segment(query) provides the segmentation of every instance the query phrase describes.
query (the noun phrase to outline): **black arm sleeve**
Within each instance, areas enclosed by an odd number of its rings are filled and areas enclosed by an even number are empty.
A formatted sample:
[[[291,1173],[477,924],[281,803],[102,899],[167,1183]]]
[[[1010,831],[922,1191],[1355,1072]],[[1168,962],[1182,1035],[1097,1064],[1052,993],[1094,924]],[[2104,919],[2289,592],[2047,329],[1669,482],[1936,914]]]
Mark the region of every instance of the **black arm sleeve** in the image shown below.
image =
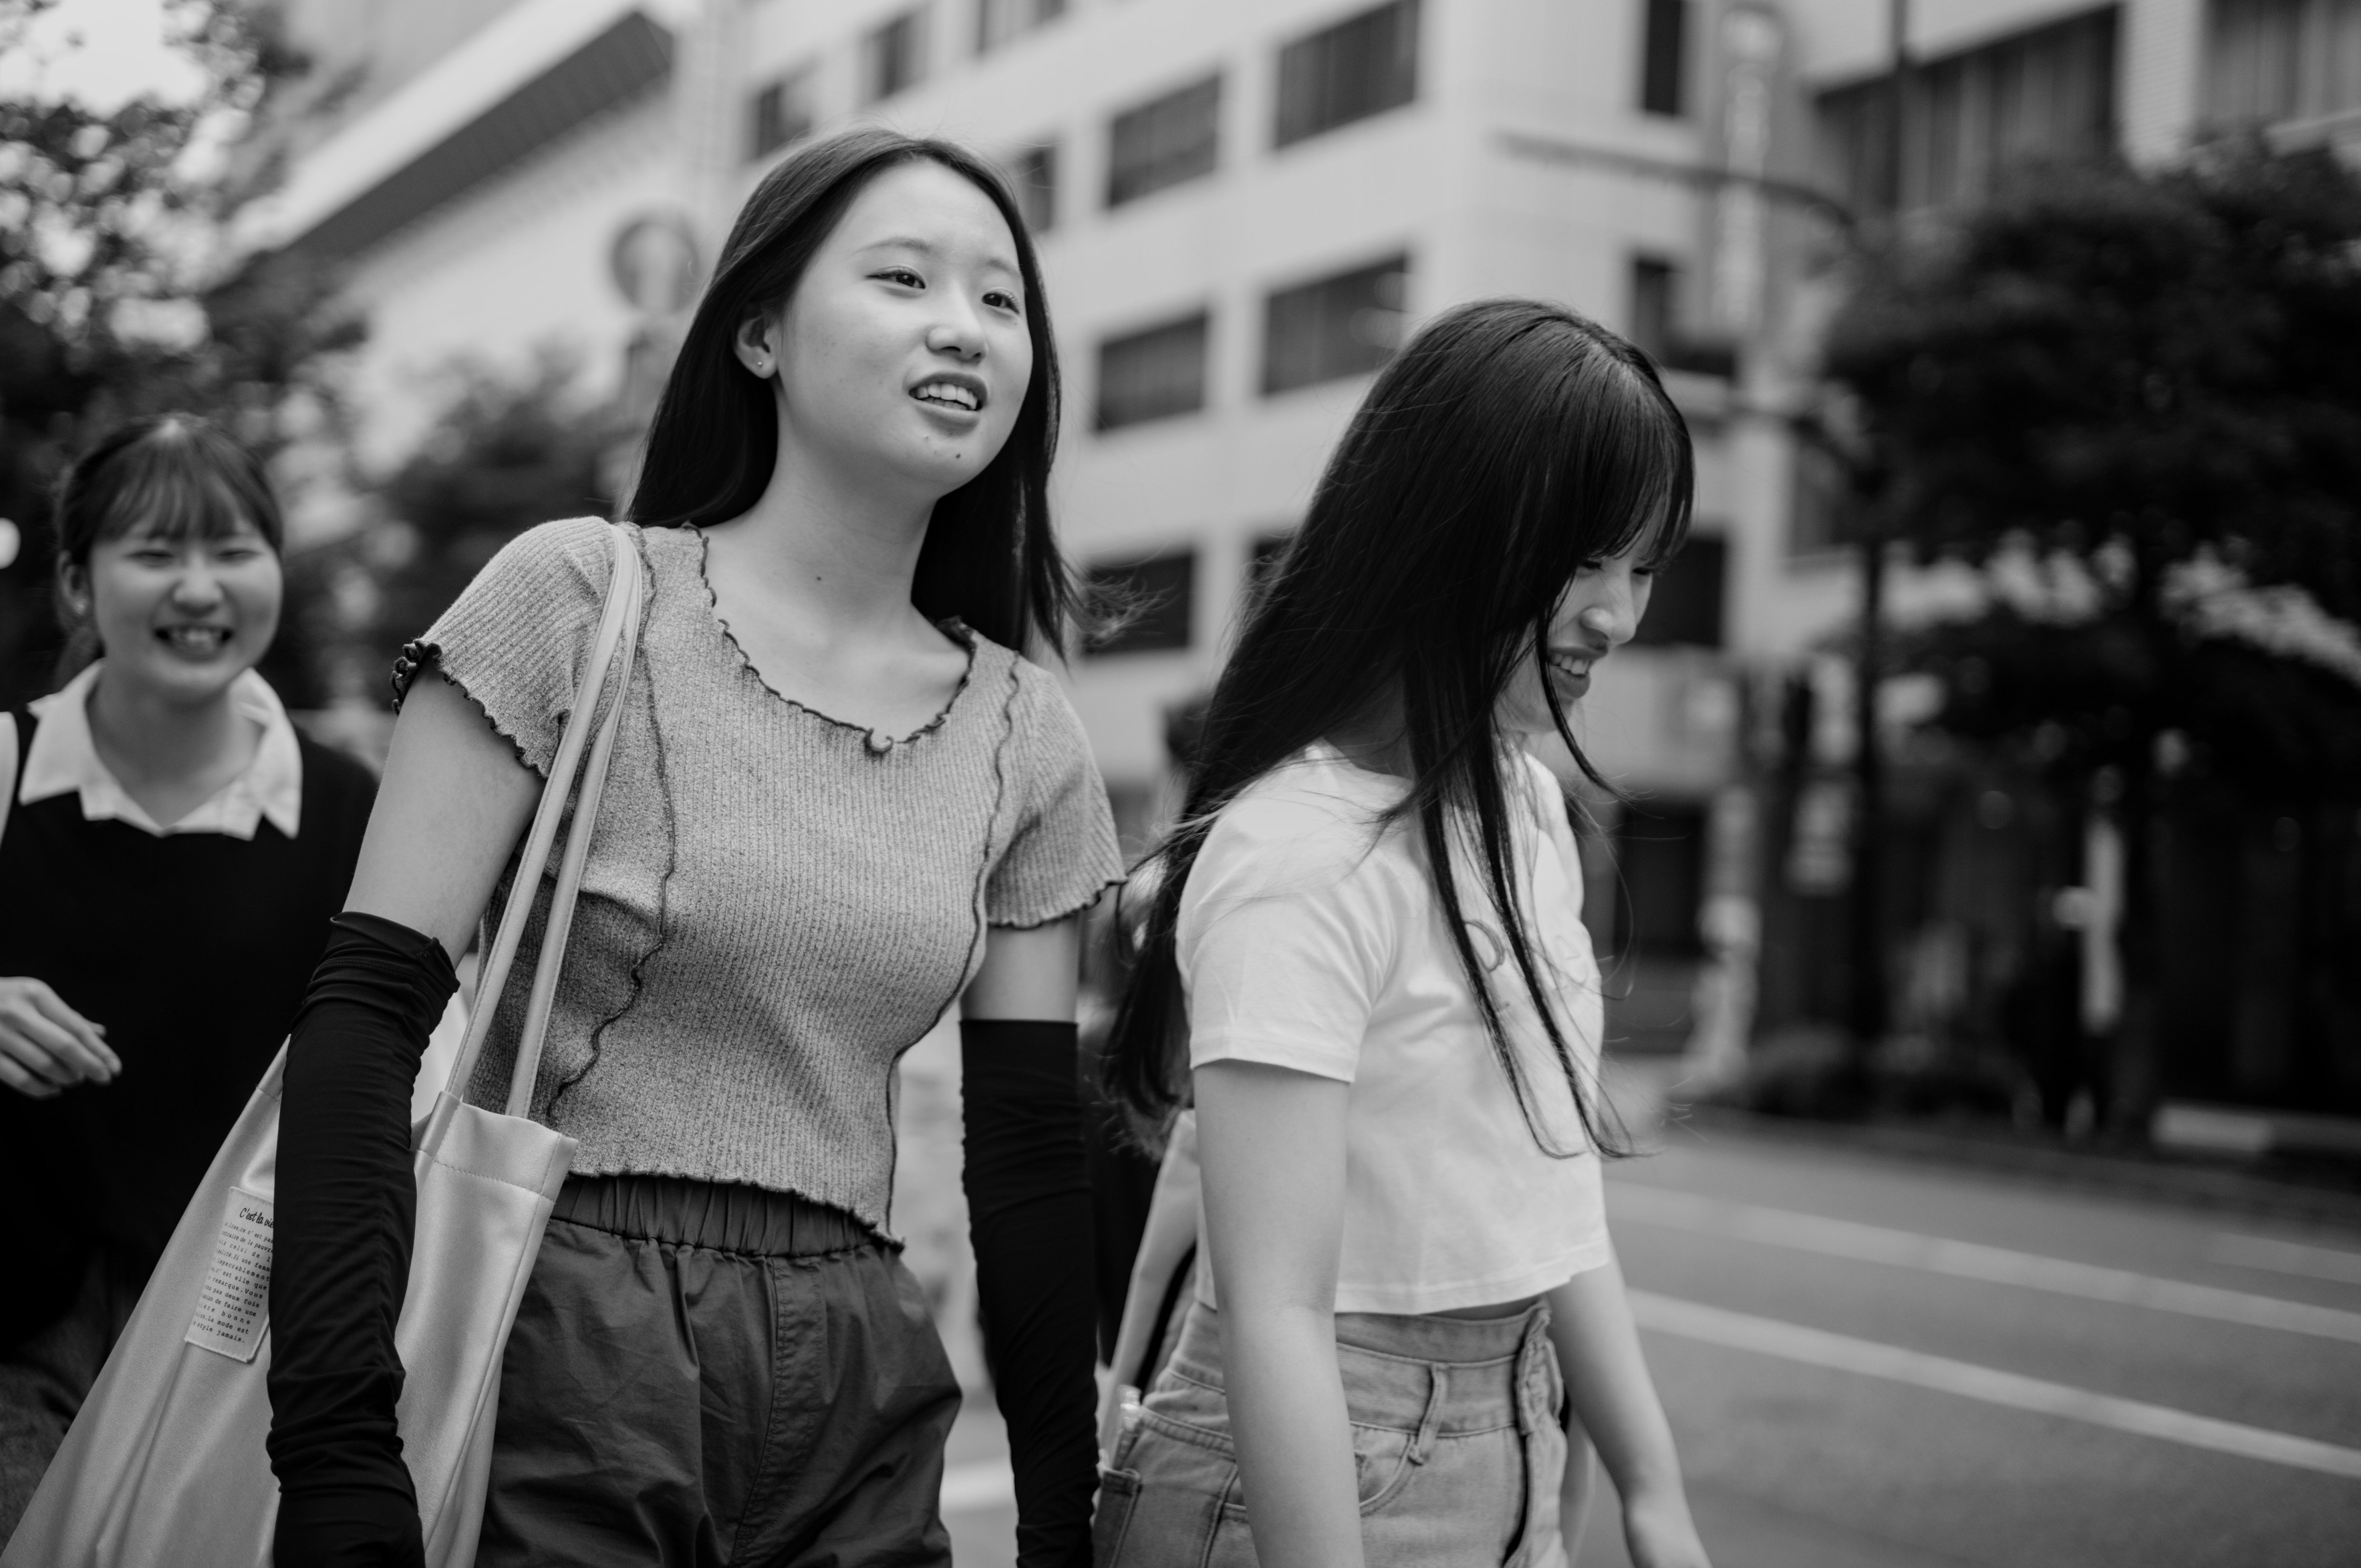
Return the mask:
[[[274,1264],[270,1283],[271,1364],[267,1380],[274,1414],[267,1449],[282,1490],[274,1552],[279,1568],[379,1568],[423,1561],[417,1507],[394,1413],[404,1376],[394,1341],[410,1262],[415,1198],[408,1115],[412,1085],[427,1037],[457,983],[442,944],[388,919],[347,912],[337,916],[291,1033],[284,1074],[278,1162]]]
[[[1018,1509],[1017,1549],[1019,1568],[1088,1568],[1091,1512],[1096,1480],[1093,1219],[1082,1135],[1074,1024],[983,1021],[961,1024],[964,1172],[987,1361],[1009,1435]]]

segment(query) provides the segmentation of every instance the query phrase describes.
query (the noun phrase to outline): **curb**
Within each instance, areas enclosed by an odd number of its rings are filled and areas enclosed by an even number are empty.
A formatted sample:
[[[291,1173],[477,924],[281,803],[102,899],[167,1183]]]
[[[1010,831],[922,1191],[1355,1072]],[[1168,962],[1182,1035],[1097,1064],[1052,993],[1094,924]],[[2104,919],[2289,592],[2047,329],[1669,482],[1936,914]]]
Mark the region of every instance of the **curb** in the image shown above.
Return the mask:
[[[1675,1103],[1669,1107],[1660,1131],[1668,1143],[1685,1133],[1798,1146],[1834,1147],[1993,1171],[2063,1186],[2361,1231],[2361,1193],[2309,1186],[2252,1172],[2128,1156],[2038,1146],[1994,1137],[1905,1125],[1837,1123],[1770,1116],[1722,1105]]]

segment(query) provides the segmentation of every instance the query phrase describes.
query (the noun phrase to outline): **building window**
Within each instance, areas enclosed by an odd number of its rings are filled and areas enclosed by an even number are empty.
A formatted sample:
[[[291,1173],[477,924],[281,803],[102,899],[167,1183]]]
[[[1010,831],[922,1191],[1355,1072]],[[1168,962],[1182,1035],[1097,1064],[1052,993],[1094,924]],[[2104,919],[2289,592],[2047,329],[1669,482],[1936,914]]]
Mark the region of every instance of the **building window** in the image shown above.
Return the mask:
[[[1106,204],[1112,208],[1165,188],[1212,173],[1216,166],[1221,80],[1217,73],[1117,115],[1111,126]]]
[[[1661,365],[1666,363],[1674,339],[1678,269],[1674,263],[1658,258],[1642,257],[1632,259],[1631,280],[1630,341]]]
[[[916,84],[923,76],[924,11],[915,8],[897,15],[866,34],[862,46],[862,104],[874,104],[891,98]]]
[[[1023,148],[1008,159],[1006,172],[1026,225],[1036,235],[1052,230],[1056,217],[1059,164],[1056,144],[1043,143]]]
[[[2010,167],[2033,160],[2100,157],[2114,148],[2115,12],[2110,8],[1926,63],[1914,71],[1906,137],[1890,135],[1891,78],[1883,77],[1822,93],[1817,101],[1823,178],[1860,211],[1883,209],[1895,156],[1902,158],[1900,187],[1905,207],[1981,200]]]
[[[817,118],[814,98],[815,71],[807,68],[757,89],[751,99],[750,159],[763,159],[811,133]]]
[[[1280,148],[1412,102],[1416,94],[1419,0],[1394,0],[1285,45],[1279,54],[1275,145]]]
[[[1677,117],[1685,113],[1684,93],[1686,57],[1687,0],[1641,0],[1642,17],[1639,100],[1643,114]]]
[[[1632,640],[1636,645],[1722,647],[1728,549],[1726,539],[1692,534],[1679,552],[1654,577],[1649,606]]]
[[[2310,119],[2361,107],[2361,0],[2212,0],[2205,62],[2204,101],[2208,119],[2216,126],[2244,126]]]
[[[1628,339],[1664,368],[1729,378],[1735,373],[1735,353],[1732,345],[1697,341],[1683,333],[1680,313],[1682,270],[1678,264],[1660,258],[1634,257],[1631,265]]]
[[[1107,618],[1104,627],[1090,637],[1084,652],[1093,658],[1124,653],[1186,650],[1191,643],[1196,554],[1191,549],[1144,559],[1093,565],[1085,574],[1087,597],[1096,611]]]
[[[1062,15],[1066,8],[1065,0],[977,0],[976,49],[980,54],[992,50]]]
[[[1399,344],[1404,322],[1408,258],[1398,255],[1381,262],[1274,292],[1267,299],[1262,389],[1266,396],[1329,380],[1368,373],[1384,364]]]
[[[1188,317],[1104,342],[1100,347],[1095,426],[1104,431],[1200,411],[1205,404],[1210,317],[1202,311]]]

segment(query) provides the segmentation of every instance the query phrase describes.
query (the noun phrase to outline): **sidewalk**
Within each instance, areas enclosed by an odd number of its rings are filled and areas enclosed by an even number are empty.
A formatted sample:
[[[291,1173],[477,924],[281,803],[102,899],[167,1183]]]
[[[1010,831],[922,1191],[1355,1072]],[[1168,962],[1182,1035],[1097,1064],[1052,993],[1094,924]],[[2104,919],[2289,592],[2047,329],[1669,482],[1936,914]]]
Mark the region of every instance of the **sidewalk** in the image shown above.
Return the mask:
[[[1663,1142],[1751,1140],[1853,1149],[1999,1172],[2025,1179],[2238,1212],[2361,1229],[2361,1192],[2182,1155],[2081,1148],[1996,1127],[1889,1120],[1846,1123],[1767,1115],[1721,1105],[1684,1103],[1675,1081],[1678,1058],[1640,1056],[1609,1061],[1607,1090],[1636,1135]]]

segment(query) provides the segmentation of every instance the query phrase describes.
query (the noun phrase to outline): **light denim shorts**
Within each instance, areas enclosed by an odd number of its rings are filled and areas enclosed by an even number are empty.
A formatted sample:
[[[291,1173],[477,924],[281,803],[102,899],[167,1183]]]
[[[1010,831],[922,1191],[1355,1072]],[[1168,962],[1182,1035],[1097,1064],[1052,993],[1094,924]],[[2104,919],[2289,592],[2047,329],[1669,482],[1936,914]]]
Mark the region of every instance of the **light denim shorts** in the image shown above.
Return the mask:
[[[1514,1316],[1476,1322],[1441,1317],[1346,1313],[1336,1315],[1337,1352],[1358,1475],[1364,1552],[1368,1568],[1565,1568],[1557,1501],[1566,1455],[1562,1385],[1543,1302]],[[1257,1563],[1223,1389],[1219,1314],[1192,1301],[1168,1367],[1122,1431],[1103,1476],[1094,1534],[1097,1568],[1250,1568]]]

